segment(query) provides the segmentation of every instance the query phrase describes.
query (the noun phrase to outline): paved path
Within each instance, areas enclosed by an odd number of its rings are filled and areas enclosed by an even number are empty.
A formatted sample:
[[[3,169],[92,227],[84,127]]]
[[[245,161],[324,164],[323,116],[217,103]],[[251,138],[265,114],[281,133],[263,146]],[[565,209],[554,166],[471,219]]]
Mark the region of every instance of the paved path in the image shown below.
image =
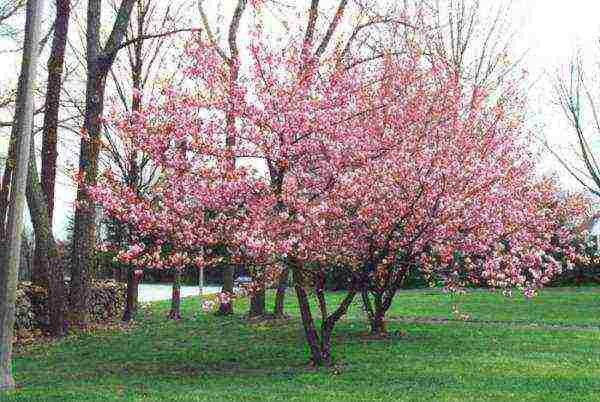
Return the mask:
[[[146,302],[164,300],[169,300],[171,297],[172,284],[139,284],[138,297],[140,302]],[[181,297],[196,296],[199,294],[199,290],[198,286],[181,286]],[[217,286],[205,286],[203,290],[203,294],[212,294],[220,291],[221,287]]]

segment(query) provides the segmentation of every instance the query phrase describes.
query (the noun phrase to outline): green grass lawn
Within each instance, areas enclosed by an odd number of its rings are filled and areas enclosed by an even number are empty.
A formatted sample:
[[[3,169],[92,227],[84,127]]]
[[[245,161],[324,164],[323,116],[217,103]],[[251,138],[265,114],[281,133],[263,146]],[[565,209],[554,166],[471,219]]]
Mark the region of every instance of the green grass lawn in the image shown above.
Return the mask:
[[[363,336],[367,328],[357,299],[348,316],[339,323],[334,342],[336,368],[315,370],[308,367],[308,354],[293,297],[288,297],[288,312],[294,317],[289,321],[274,323],[249,323],[244,319],[247,302],[236,302],[236,316],[223,318],[198,313],[198,299],[184,299],[182,322],[166,321],[169,302],[154,303],[142,311],[136,325],[124,332],[103,330],[92,334],[73,335],[54,344],[30,347],[16,356],[15,367],[19,390],[0,396],[1,401],[212,401],[224,400],[349,401],[600,401],[600,288],[562,289],[548,289],[531,301],[516,296],[512,299],[482,291],[460,296],[442,294],[436,290],[406,291],[398,296],[391,312],[389,329],[407,334],[384,340],[371,340]],[[469,316],[469,321],[453,320],[452,305]],[[329,294],[329,301],[339,300],[342,294]]]

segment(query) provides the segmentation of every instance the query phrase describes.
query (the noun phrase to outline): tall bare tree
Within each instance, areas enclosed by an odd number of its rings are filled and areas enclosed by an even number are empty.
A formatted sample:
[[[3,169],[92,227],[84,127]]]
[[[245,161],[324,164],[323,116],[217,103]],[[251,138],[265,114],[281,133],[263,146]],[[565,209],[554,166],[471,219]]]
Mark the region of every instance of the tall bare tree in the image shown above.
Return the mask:
[[[456,71],[464,82],[491,90],[497,89],[503,81],[512,76],[522,62],[526,53],[514,54],[514,41],[518,32],[515,28],[511,14],[513,7],[513,0],[504,0],[496,2],[493,7],[483,7],[480,0],[436,0],[432,2],[427,0],[405,0],[406,3],[412,1],[430,9],[434,17],[431,29],[427,33],[428,39],[429,51],[447,62],[448,66]]]
[[[1,254],[0,287],[0,389],[11,388],[15,385],[12,375],[12,347],[15,313],[16,288],[22,236],[24,203],[30,148],[30,143],[33,126],[33,88],[37,72],[38,52],[43,5],[44,1],[40,0],[28,0],[27,5],[25,36],[21,70],[18,87],[14,124],[11,135],[11,142],[16,142],[15,165],[10,195],[10,202],[8,220],[7,240],[8,248]]]
[[[79,177],[80,181],[77,192],[73,236],[70,292],[72,321],[77,325],[87,325],[88,317],[88,298],[90,277],[94,255],[96,228],[96,212],[91,203],[85,187],[95,184],[97,179],[99,153],[106,84],[106,79],[118,51],[122,46],[132,10],[136,0],[122,0],[110,34],[104,46],[100,45],[101,0],[89,0],[87,9],[86,54],[87,67],[86,98],[83,129],[84,133],[81,140],[79,162]]]

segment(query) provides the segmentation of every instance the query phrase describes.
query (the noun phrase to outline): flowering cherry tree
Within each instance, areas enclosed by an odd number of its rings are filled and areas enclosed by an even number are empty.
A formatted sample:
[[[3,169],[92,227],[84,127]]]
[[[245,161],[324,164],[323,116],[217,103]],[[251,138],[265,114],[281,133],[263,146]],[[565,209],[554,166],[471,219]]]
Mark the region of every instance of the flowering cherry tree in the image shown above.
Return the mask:
[[[507,98],[492,103],[484,91],[476,90],[466,93],[453,77],[434,67],[431,81],[422,73],[413,99],[405,93],[403,99],[381,113],[376,121],[387,122],[388,127],[381,127],[377,139],[382,152],[373,152],[368,163],[353,171],[346,172],[328,198],[327,216],[318,230],[337,243],[328,245],[326,258],[337,266],[346,266],[354,277],[354,286],[358,286],[373,335],[385,335],[384,317],[401,285],[411,271],[418,271],[433,282],[442,282],[448,290],[475,284],[503,289],[509,294],[513,288],[521,289],[526,296],[530,296],[578,258],[579,250],[572,247],[577,221],[584,217],[587,205],[579,194],[563,200],[555,183],[548,179],[540,181],[535,177],[534,164],[519,117],[520,106],[515,96],[507,106]]]
[[[382,54],[368,62],[339,62],[347,55],[343,47],[317,57],[311,51],[311,40],[291,41],[281,48],[266,47],[259,24],[250,41],[248,66],[241,66],[236,58],[226,64],[212,42],[195,37],[184,52],[190,63],[181,73],[188,79],[179,87],[165,82],[162,92],[143,110],[132,114],[114,113],[109,122],[136,148],[150,157],[161,173],[146,194],[136,194],[113,178],[109,169],[90,193],[109,215],[133,228],[141,242],[117,257],[131,264],[156,268],[211,265],[219,261],[213,249],[226,244],[228,258],[262,267],[262,277],[276,277],[277,262],[283,257],[294,278],[294,287],[313,364],[326,366],[332,363],[331,342],[334,327],[357,295],[361,295],[375,333],[384,333],[384,317],[405,275],[413,268],[442,279],[449,289],[475,282],[506,289],[518,287],[530,295],[561,269],[549,255],[553,245],[546,233],[555,229],[553,217],[541,206],[554,193],[534,183],[533,163],[523,139],[518,102],[504,98],[494,102],[479,88],[462,88],[453,72],[424,52],[416,39],[406,41],[404,51]],[[324,274],[332,262],[348,276],[349,290],[339,305],[332,309],[324,295]],[[308,299],[311,292],[316,296],[322,321],[318,327]],[[568,240],[568,234],[562,233],[559,245]]]

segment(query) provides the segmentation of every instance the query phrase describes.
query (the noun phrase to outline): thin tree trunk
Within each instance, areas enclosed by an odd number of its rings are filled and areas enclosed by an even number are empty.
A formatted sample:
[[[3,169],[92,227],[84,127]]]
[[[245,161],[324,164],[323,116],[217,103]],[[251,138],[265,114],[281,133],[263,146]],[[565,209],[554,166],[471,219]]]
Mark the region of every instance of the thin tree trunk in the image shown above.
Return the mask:
[[[372,318],[370,322],[371,330],[372,335],[382,336],[386,336],[386,331],[384,319],[387,311],[384,307],[383,297],[383,293],[374,293],[374,313]]]
[[[324,363],[322,354],[320,341],[313,319],[307,294],[299,280],[295,271],[294,273],[294,286],[297,297],[306,339],[308,344],[311,356],[311,362],[316,366],[322,366]]]
[[[261,317],[265,315],[265,289],[263,285],[262,287],[251,295],[250,302],[249,317],[252,318]]]
[[[44,1],[38,0],[28,0],[27,5],[25,35],[21,69],[19,80],[14,123],[11,135],[11,140],[17,143],[16,160],[10,195],[7,231],[8,248],[1,263],[3,268],[0,272],[0,390],[14,388],[15,384],[12,374],[12,348],[15,312],[16,289],[20,256],[23,225],[23,215],[30,148],[31,133],[33,128],[33,89],[37,72],[38,56],[38,47],[43,6]]]
[[[285,296],[288,285],[289,275],[289,268],[285,267],[282,271],[279,278],[276,294],[274,309],[273,313],[275,317],[284,317],[284,308]]]
[[[385,317],[393,302],[398,290],[404,283],[408,275],[408,270],[390,275],[394,275],[389,281],[388,287],[384,289],[369,290],[365,289],[362,292],[363,305],[368,317],[370,327],[371,335],[381,337],[388,335]],[[371,303],[370,293],[373,295],[373,302]]]
[[[387,336],[387,330],[386,326],[385,317],[386,311],[383,311],[383,309],[376,309],[375,313],[373,317],[370,321],[371,335],[381,337]]]
[[[171,309],[169,315],[169,319],[176,320],[181,319],[180,310],[180,298],[181,300],[180,292],[180,288],[181,272],[179,268],[176,268],[174,276],[174,282],[172,288]]]
[[[128,322],[134,317],[137,311],[139,278],[138,271],[129,267],[127,270],[127,280],[126,303],[122,320]],[[132,74],[133,88],[136,93],[132,97],[131,103],[132,105],[131,109],[133,113],[141,111],[141,100],[139,93],[141,86],[142,52],[143,41],[139,41],[134,44],[134,52],[135,56],[134,63],[132,67]],[[139,170],[137,162],[137,153],[132,147],[129,162],[129,170],[125,179],[130,189],[134,192],[138,191]],[[142,14],[143,3],[139,1],[137,7],[137,16],[138,36],[142,36],[143,32],[143,12]],[[122,235],[119,240],[122,241]]]
[[[5,163],[2,181],[2,187],[0,190],[0,241],[0,256],[3,256],[7,246],[7,240],[6,225],[9,202],[11,182],[16,159],[17,143],[15,140],[11,139],[9,143],[9,147]]]
[[[138,302],[138,298],[139,282],[142,274],[140,270],[129,268],[127,278],[126,301],[125,308],[122,320],[127,322],[134,318],[137,312]]]
[[[233,290],[234,272],[235,268],[233,264],[228,264],[223,271],[223,281],[222,292],[227,294],[230,296],[229,301],[221,303],[218,310],[217,315],[233,315],[233,301],[232,303]]]
[[[231,23],[229,27],[228,40],[230,55],[228,62],[230,70],[229,85],[229,96],[234,96],[233,94],[236,86],[239,74],[239,50],[237,44],[237,35],[242,15],[247,5],[247,0],[238,0]],[[226,118],[226,146],[230,151],[236,144],[236,133],[235,116],[234,112],[228,112]],[[223,276],[223,286],[222,291],[233,297],[234,265],[229,265],[224,269]],[[233,310],[232,297],[227,303],[220,303],[218,315],[229,315],[233,314]],[[231,156],[227,162],[229,171],[235,170],[236,164],[235,156]]]

